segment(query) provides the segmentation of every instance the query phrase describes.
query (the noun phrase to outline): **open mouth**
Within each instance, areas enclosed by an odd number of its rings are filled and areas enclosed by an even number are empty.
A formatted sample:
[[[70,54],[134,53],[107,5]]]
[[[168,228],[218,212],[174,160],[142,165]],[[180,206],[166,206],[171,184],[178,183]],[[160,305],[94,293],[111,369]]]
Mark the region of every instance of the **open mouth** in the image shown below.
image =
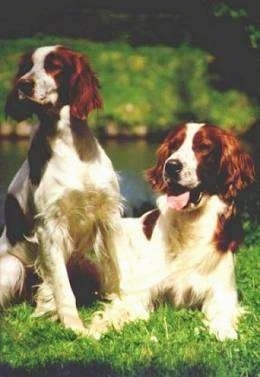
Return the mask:
[[[193,189],[188,189],[179,185],[178,185],[173,189],[175,190],[169,190],[169,192],[167,192],[167,202],[169,207],[177,211],[180,211],[188,208],[192,208],[198,205],[203,197],[203,193],[200,186],[197,187]]]

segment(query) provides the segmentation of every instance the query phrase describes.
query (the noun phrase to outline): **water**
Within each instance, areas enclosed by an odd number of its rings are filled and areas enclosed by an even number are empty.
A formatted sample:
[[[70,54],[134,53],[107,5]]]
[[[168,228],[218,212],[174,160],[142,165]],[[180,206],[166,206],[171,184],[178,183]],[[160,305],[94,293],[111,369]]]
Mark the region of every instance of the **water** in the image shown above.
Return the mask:
[[[121,185],[121,189],[124,195],[127,196],[129,202],[132,206],[141,207],[143,202],[150,201],[152,200],[150,191],[142,179],[142,172],[153,165],[155,161],[155,150],[158,146],[155,144],[150,144],[143,140],[141,141],[133,141],[129,142],[121,141],[107,141],[101,143],[112,161],[115,169],[121,173],[122,178]],[[7,188],[14,175],[17,171],[25,158],[28,147],[28,141],[18,141],[14,142],[8,141],[1,141],[0,144],[0,224],[3,224],[3,212],[4,200]],[[127,214],[131,216],[130,206]]]

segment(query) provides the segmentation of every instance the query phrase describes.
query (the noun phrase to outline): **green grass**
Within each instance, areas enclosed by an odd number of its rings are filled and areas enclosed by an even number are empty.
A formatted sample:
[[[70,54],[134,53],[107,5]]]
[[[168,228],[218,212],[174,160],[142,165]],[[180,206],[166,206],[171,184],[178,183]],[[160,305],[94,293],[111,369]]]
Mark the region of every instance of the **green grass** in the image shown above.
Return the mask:
[[[39,46],[54,44],[63,44],[87,55],[100,78],[104,100],[104,110],[91,116],[91,125],[102,128],[109,123],[133,132],[136,126],[147,126],[150,131],[165,129],[179,122],[186,120],[208,121],[229,128],[244,129],[253,123],[257,118],[260,112],[258,107],[243,93],[231,89],[224,92],[217,91],[213,86],[213,81],[217,83],[218,79],[210,74],[210,64],[215,58],[206,52],[191,46],[185,45],[175,48],[160,46],[149,46],[133,47],[125,42],[116,41],[107,43],[96,43],[81,39],[60,38],[55,36],[38,36],[33,38],[9,40],[0,40],[0,124],[4,117],[3,110],[7,93],[11,85],[12,78],[15,73],[19,56],[24,52]]]
[[[111,331],[99,341],[77,337],[70,331],[64,330],[61,325],[52,322],[46,319],[32,319],[30,315],[34,309],[30,306],[23,304],[12,307],[2,316],[0,346],[0,376],[24,376],[28,374],[35,376],[105,376],[163,376],[221,376],[225,377],[250,376],[256,376],[260,372],[257,336],[257,321],[259,305],[259,293],[257,293],[257,284],[258,272],[257,263],[260,250],[260,232],[255,232],[253,237],[248,237],[247,243],[243,246],[237,256],[237,279],[240,298],[242,305],[248,309],[248,313],[241,319],[239,327],[239,339],[235,341],[218,342],[214,337],[210,335],[202,324],[202,314],[197,310],[182,309],[178,310],[166,305],[161,307],[153,314],[148,322],[140,321],[126,325],[121,332]],[[81,308],[80,313],[85,323],[89,321],[92,314],[98,304],[90,308]]]

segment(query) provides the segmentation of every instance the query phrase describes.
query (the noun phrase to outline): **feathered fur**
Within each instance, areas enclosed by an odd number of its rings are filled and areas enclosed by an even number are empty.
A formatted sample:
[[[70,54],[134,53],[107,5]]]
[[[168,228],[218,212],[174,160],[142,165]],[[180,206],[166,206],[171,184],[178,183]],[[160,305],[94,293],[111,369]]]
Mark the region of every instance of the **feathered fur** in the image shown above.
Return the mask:
[[[76,253],[85,254],[90,258],[94,258],[102,289],[106,293],[119,293],[119,277],[114,245],[114,240],[120,217],[120,198],[118,182],[110,160],[90,131],[85,122],[87,114],[92,110],[101,107],[102,103],[98,88],[98,81],[86,59],[82,55],[60,46],[48,46],[39,48],[23,57],[6,105],[6,113],[16,119],[21,120],[34,113],[39,117],[39,124],[33,135],[27,158],[9,186],[5,208],[6,226],[0,241],[0,304],[5,306],[16,293],[21,291],[27,265],[34,268],[42,280],[36,296],[36,305],[35,316],[49,314],[58,319],[67,327],[81,333],[87,333],[77,311],[75,299],[70,286],[66,265],[71,257]]]

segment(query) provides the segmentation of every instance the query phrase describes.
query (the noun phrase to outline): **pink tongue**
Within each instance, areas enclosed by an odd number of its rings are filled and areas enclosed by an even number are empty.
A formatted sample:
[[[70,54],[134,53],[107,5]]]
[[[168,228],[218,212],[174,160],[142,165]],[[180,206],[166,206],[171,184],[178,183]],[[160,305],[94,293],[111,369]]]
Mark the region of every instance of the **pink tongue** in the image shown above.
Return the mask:
[[[174,209],[178,211],[184,208],[187,204],[189,200],[190,196],[190,192],[188,191],[186,192],[184,192],[184,193],[177,196],[173,196],[173,195],[167,197],[167,202],[170,208]]]

